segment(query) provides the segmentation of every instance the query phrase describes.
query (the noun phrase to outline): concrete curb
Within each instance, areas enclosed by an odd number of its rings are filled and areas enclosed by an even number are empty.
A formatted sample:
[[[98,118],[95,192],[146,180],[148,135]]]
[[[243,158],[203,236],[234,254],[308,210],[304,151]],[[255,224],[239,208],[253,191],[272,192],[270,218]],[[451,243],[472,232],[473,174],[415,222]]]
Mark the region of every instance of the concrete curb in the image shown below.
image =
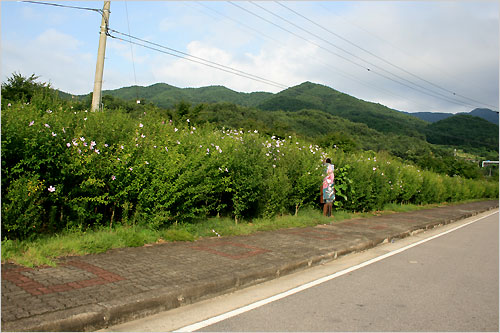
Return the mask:
[[[258,267],[244,273],[237,273],[230,277],[224,277],[220,279],[191,284],[189,287],[173,292],[169,289],[160,289],[146,292],[136,295],[99,303],[92,305],[82,306],[9,322],[3,324],[2,331],[94,331],[114,325],[176,308],[254,285],[305,269],[335,260],[340,257],[349,254],[364,251],[395,239],[400,239],[431,229],[458,221],[486,211],[497,209],[498,205],[477,211],[462,211],[459,217],[451,219],[443,218],[438,218],[413,227],[406,231],[393,234],[387,237],[358,242],[346,248],[333,251],[311,257],[305,260],[293,260],[278,266]]]

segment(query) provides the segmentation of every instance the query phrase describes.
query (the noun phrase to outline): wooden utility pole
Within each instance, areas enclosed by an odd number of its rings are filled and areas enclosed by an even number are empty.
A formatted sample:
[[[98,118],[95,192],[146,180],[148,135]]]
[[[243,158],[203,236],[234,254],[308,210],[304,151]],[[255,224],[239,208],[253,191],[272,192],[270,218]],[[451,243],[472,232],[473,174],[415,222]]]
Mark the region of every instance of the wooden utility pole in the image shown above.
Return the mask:
[[[104,63],[106,44],[106,35],[109,22],[110,6],[110,1],[104,1],[101,25],[97,60],[92,102],[91,110],[96,111],[100,110],[101,98],[103,73]]]

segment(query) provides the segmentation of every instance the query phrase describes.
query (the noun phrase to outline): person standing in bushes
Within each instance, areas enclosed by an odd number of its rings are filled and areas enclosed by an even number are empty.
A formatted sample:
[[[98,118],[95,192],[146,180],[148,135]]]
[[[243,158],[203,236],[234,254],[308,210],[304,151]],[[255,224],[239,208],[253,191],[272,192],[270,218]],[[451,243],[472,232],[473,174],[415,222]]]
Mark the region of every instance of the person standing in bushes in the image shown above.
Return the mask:
[[[324,159],[325,171],[325,176],[323,179],[321,197],[324,204],[323,209],[323,215],[330,217],[332,213],[333,200],[335,200],[334,177],[334,166],[331,162],[330,158]]]

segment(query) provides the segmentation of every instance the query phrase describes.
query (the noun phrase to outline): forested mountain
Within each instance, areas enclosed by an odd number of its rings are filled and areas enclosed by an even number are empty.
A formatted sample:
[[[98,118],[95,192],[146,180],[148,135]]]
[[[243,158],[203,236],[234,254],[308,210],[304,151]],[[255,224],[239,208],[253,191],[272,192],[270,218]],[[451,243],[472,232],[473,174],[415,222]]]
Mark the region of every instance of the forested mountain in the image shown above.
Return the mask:
[[[481,118],[464,114],[458,114],[428,125],[426,131],[427,141],[434,144],[479,148],[484,147],[493,150],[498,149],[499,139],[498,140],[499,127]]]
[[[245,93],[237,92],[222,86],[212,86],[197,88],[179,88],[163,83],[158,83],[147,87],[135,86],[122,88],[114,90],[109,90],[103,91],[103,95],[109,95],[126,100],[140,100],[144,99],[154,103],[160,107],[167,108],[171,108],[178,103],[182,101],[189,102],[194,104],[203,103],[208,103],[227,102],[245,106],[255,106],[263,101],[273,95],[272,93],[262,92]]]
[[[488,121],[497,125],[499,125],[499,114],[497,111],[493,111],[489,109],[477,108],[475,109],[469,113],[470,115],[482,118]]]
[[[170,108],[182,101],[188,102],[192,104],[228,102],[244,106],[256,107],[260,110],[293,112],[306,109],[321,111],[359,123],[364,123],[369,127],[384,133],[390,133],[401,134],[424,138],[423,130],[428,123],[401,113],[379,104],[364,101],[337,91],[329,87],[308,82],[296,86],[282,91],[276,94],[262,92],[246,93],[240,93],[221,86],[213,86],[198,88],[178,88],[162,83],[144,87],[133,86],[109,91],[103,91],[103,95],[109,95],[126,100],[144,99],[164,108]]]
[[[477,108],[467,113],[459,113],[457,114],[469,115],[479,117],[484,119],[494,124],[499,125],[499,116],[498,112],[489,109],[483,108]],[[405,113],[423,120],[430,122],[436,122],[450,117],[456,115],[450,113],[428,112],[417,112],[413,113],[403,112]]]
[[[257,107],[266,110],[271,110],[296,111],[304,108],[320,110],[336,116],[339,116],[354,122],[366,124],[369,127],[384,133],[392,133],[424,138],[423,131],[427,124],[423,121],[414,118],[396,111],[377,103],[367,102],[337,91],[329,87],[308,82],[285,90],[268,99]]]
[[[416,118],[414,114],[397,111],[376,103],[361,100],[323,85],[306,82],[275,94],[263,92],[242,93],[220,86],[213,86],[198,88],[178,88],[164,83],[160,83],[145,87],[133,86],[103,92],[103,103],[107,106],[119,107],[122,100],[135,102],[138,98],[143,103],[151,103],[168,111],[171,117],[188,114],[191,118],[203,122],[209,122],[232,128],[255,129],[274,135],[284,136],[292,133],[312,139],[325,145],[342,143],[343,149],[386,150],[397,156],[414,161],[436,149],[429,143],[468,149],[481,156],[498,154],[498,125],[494,125],[476,117],[464,118],[446,114],[451,120],[432,123]],[[472,113],[479,114],[497,113],[490,110],[475,109]],[[78,97],[88,100],[90,95]]]

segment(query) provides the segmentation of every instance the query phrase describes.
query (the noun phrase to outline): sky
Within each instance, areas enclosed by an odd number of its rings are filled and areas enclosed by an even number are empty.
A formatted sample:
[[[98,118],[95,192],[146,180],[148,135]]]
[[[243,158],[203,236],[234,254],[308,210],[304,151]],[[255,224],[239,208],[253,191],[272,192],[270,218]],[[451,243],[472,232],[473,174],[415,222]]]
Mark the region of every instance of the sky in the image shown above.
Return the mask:
[[[108,37],[103,78],[103,91],[136,85],[147,86],[160,82],[183,88],[221,85],[240,92],[266,91],[275,93],[307,81],[325,85],[360,99],[381,104],[397,110],[411,112],[468,112],[476,108],[488,108],[498,111],[499,97],[499,1],[454,1],[256,1],[111,1],[109,25],[111,35],[122,39]],[[41,82],[48,82],[55,88],[71,94],[87,94],[93,89],[101,20],[101,15],[95,11],[15,1],[1,1],[1,81],[5,82],[15,72],[24,76],[37,75]],[[45,1],[53,4],[98,9],[103,9],[104,1]],[[131,44],[125,34],[138,38],[131,40],[150,47]],[[188,61],[186,54],[197,57]]]

